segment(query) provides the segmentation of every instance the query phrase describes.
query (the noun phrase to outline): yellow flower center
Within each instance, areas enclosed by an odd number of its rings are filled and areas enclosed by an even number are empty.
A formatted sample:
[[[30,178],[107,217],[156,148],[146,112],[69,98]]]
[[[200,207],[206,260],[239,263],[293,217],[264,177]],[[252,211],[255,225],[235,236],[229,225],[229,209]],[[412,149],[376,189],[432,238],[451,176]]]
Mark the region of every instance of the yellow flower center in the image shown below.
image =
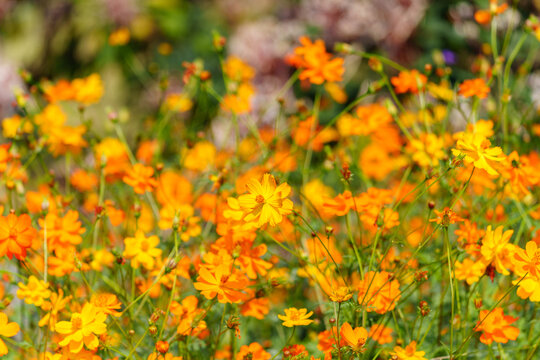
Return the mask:
[[[150,247],[150,243],[146,240],[143,240],[141,243],[141,248],[143,252],[147,252],[148,251]]]
[[[289,316],[292,321],[300,320],[300,313],[296,311],[291,311],[290,316]]]
[[[77,329],[81,329],[83,324],[81,316],[78,314],[74,314],[72,317],[71,321],[72,325],[73,328],[79,330]]]
[[[256,202],[260,204],[263,203],[264,203],[265,200],[263,196],[261,195],[257,195],[255,199]]]

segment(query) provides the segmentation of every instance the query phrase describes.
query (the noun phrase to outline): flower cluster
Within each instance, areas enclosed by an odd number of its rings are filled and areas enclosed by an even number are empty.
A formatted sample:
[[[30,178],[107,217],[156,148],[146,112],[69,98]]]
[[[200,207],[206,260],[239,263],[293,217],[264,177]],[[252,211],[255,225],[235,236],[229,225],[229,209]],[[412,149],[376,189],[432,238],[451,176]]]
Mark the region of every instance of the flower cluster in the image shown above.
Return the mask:
[[[106,76],[96,73],[72,80],[39,80],[24,76],[29,93],[18,94],[11,115],[3,120],[0,158],[0,357],[40,360],[179,360],[194,359],[246,360],[461,359],[472,356],[503,358],[511,352],[529,360],[538,357],[537,305],[540,301],[540,135],[537,112],[524,108],[531,102],[522,77],[533,66],[532,57],[519,52],[530,32],[515,43],[509,31],[503,43],[497,43],[499,17],[507,7],[492,1],[489,10],[480,9],[474,17],[479,24],[491,23],[490,40],[475,61],[457,71],[437,52],[423,68],[405,67],[385,57],[338,43],[332,55],[324,40],[301,36],[299,45],[291,42],[277,65],[290,76],[271,103],[264,109],[257,103],[264,87],[257,65],[227,52],[227,41],[216,32],[213,43],[218,61],[205,63],[199,59],[182,63],[183,76],[169,75],[156,61],[141,69],[137,60],[125,60],[159,87],[153,110],[141,106],[115,107]],[[141,17],[139,26],[119,28],[107,35],[108,50],[121,52],[140,39],[146,23]],[[157,52],[166,57],[174,51],[162,43]],[[148,5],[160,14],[158,3]]]

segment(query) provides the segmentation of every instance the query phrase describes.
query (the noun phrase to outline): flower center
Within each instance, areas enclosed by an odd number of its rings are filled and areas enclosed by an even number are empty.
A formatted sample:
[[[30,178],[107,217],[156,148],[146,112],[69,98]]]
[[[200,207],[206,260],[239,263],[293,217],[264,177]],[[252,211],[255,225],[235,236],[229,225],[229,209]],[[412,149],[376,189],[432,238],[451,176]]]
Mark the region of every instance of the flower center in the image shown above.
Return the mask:
[[[82,328],[82,324],[83,325],[81,316],[78,314],[74,314],[71,320],[72,326],[74,329],[78,329],[77,330]]]
[[[540,250],[537,250],[534,255],[532,259],[532,262],[536,265],[540,265]]]
[[[299,313],[297,312],[291,312],[290,315],[290,319],[294,321],[299,320],[300,318]]]
[[[17,236],[18,233],[16,228],[10,228],[9,233],[9,235],[10,239],[14,240],[18,237]]]
[[[255,199],[256,202],[260,204],[263,203],[264,203],[265,200],[263,196],[261,195],[257,195]]]
[[[143,240],[141,244],[141,247],[142,251],[147,252],[149,250],[150,246],[149,242],[147,240]]]

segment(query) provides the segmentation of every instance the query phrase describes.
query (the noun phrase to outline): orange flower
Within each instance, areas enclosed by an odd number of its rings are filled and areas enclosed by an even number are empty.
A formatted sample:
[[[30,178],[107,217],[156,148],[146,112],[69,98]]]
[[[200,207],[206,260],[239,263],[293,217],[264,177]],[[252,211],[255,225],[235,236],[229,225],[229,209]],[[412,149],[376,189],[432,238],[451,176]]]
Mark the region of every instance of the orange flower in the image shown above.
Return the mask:
[[[96,145],[94,149],[95,154],[96,164],[98,167],[104,164],[104,171],[108,181],[121,178],[130,167],[128,154],[127,154],[125,145],[120,140],[113,138],[104,138],[101,142]]]
[[[143,194],[147,191],[152,192],[158,185],[157,181],[153,178],[154,172],[154,168],[145,166],[143,164],[137,163],[132,168],[128,170],[127,174],[123,177],[123,181],[134,189],[135,193],[139,194]]]
[[[70,245],[76,245],[81,243],[82,239],[81,235],[85,232],[85,228],[81,226],[82,224],[79,218],[79,213],[74,210],[70,210],[62,217],[60,217],[56,214],[52,213],[48,213],[44,219],[39,219],[38,221],[41,228],[40,237],[45,237],[45,225],[47,229],[47,241],[52,250],[57,248],[55,247]]]
[[[307,80],[314,84],[320,85],[325,82],[336,82],[342,80],[342,76],[345,70],[343,66],[345,60],[341,58],[336,58],[332,59],[332,55],[326,52],[324,41],[320,39],[313,42],[308,38],[304,36],[300,38],[302,46],[295,48],[294,55],[287,57],[287,62],[295,67],[303,69],[299,76],[299,80]]]
[[[11,142],[6,144],[1,144],[0,147],[0,173],[1,173],[5,172],[12,157],[9,151],[11,146]]]
[[[196,296],[191,295],[183,299],[181,303],[173,302],[171,305],[171,313],[178,317],[178,322],[177,333],[184,336],[187,335],[196,335],[206,328],[206,323],[201,319],[204,312],[204,310],[198,308],[198,300]]]
[[[265,351],[262,346],[258,343],[254,342],[249,345],[244,345],[240,348],[238,354],[237,352],[235,360],[242,360],[246,359],[257,360],[267,360],[271,358],[271,354]]]
[[[118,317],[122,314],[118,311],[121,307],[121,303],[118,299],[116,295],[108,293],[102,293],[100,294],[94,294],[92,297],[91,302],[95,307],[96,311],[105,313],[105,314],[114,316]]]
[[[5,337],[12,337],[16,335],[20,330],[20,328],[18,324],[14,322],[9,322],[7,315],[0,311],[0,336]],[[0,358],[8,353],[8,349],[3,340],[0,337]]]
[[[419,90],[422,89],[427,82],[427,77],[416,70],[411,70],[409,71],[401,71],[397,77],[392,77],[391,80],[392,85],[394,85],[396,93],[400,94],[410,92],[414,94],[418,93]]]
[[[520,332],[520,330],[516,327],[510,325],[519,319],[503,314],[503,308],[497,307],[490,312],[489,310],[482,310],[479,315],[479,320],[474,330],[482,333],[480,340],[483,343],[489,345],[494,341],[498,343],[506,343],[510,340],[516,340]]]
[[[489,11],[487,10],[482,10],[484,9],[480,10],[477,10],[474,15],[475,20],[480,24],[483,25],[489,24],[489,23],[491,20],[491,15]]]
[[[392,336],[392,329],[379,324],[375,324],[371,326],[368,336],[382,345],[387,343],[391,343],[393,341]]]
[[[350,210],[355,208],[355,200],[353,197],[351,192],[347,190],[342,194],[337,195],[334,199],[326,199],[323,204],[323,208],[325,213],[330,214],[334,216],[343,216],[347,214]]]
[[[82,148],[87,146],[88,143],[84,140],[83,136],[86,131],[86,126],[82,125],[77,126],[67,126],[51,127],[46,130],[47,139],[47,143],[51,152],[54,157],[68,153],[79,154]]]
[[[140,143],[137,150],[136,155],[137,160],[141,161],[142,163],[149,164],[151,163],[153,159],[155,154],[159,149],[160,146],[158,140],[145,140]]]
[[[208,299],[212,299],[217,296],[220,303],[237,303],[245,299],[245,293],[241,292],[247,286],[247,280],[243,274],[243,273],[225,264],[223,264],[216,267],[213,272],[202,266],[199,270],[199,275],[196,282],[194,284],[195,289],[199,290]]]
[[[428,220],[431,222],[436,222],[442,226],[445,227],[449,226],[450,224],[454,224],[458,222],[464,221],[464,219],[459,216],[452,210],[447,207],[446,207],[442,210],[444,211],[440,211],[434,210],[434,211],[437,216],[437,218]]]
[[[325,354],[324,360],[331,360],[332,356],[331,354],[335,344],[336,344],[337,334],[337,327],[333,326],[330,330],[321,331],[318,335],[318,343],[317,348]],[[343,336],[340,336],[340,347],[347,345],[344,339]]]
[[[365,306],[368,312],[372,312],[374,311],[380,314],[383,314],[394,309],[401,296],[401,293],[399,289],[399,282],[395,279],[391,280],[393,276],[392,274],[384,271],[380,272],[369,271],[358,285],[359,290],[358,299],[360,305]]]
[[[361,352],[365,350],[364,347],[368,337],[368,331],[362,327],[356,327],[354,330],[348,322],[345,322],[342,326],[340,331],[340,335],[342,336],[346,343],[346,345],[350,346],[354,352]]]
[[[157,351],[163,354],[167,353],[169,349],[169,343],[166,341],[158,341],[155,346]]]
[[[485,9],[477,10],[474,15],[475,20],[482,25],[486,25],[490,23],[492,16],[501,14],[508,9],[508,4],[504,3],[500,5],[497,5],[497,0],[490,0],[490,9]]]
[[[389,353],[394,356],[399,360],[428,360],[424,357],[425,353],[424,351],[416,351],[416,345],[417,347],[416,341],[412,341],[409,345],[407,345],[405,349],[399,346],[394,347],[393,352]]]
[[[540,177],[538,171],[532,163],[529,157],[525,156],[521,156],[514,150],[503,162],[503,167],[501,172],[504,178],[509,180],[509,188],[514,194],[521,195],[526,195],[530,193],[529,187],[530,189],[540,181]]]
[[[333,127],[323,127],[317,124],[317,120],[314,116],[310,116],[304,120],[299,122],[292,132],[293,139],[296,144],[302,147],[308,147],[315,151],[321,151],[323,148],[325,143],[337,140],[338,138],[338,133]]]
[[[183,157],[184,161],[183,166],[190,170],[203,172],[215,164],[216,156],[217,151],[213,143],[206,141],[201,141],[196,143],[193,147],[186,151]]]
[[[53,103],[64,100],[70,100],[74,98],[74,90],[70,82],[66,80],[60,80],[55,84],[47,83],[43,86],[46,99],[51,103]]]
[[[7,255],[9,259],[12,259],[13,255],[19,260],[23,260],[26,256],[26,251],[32,244],[37,235],[37,231],[31,226],[31,219],[29,215],[25,214],[18,216],[11,212],[8,216],[0,216],[0,257]]]
[[[484,237],[485,231],[481,229],[478,229],[478,226],[476,222],[471,222],[470,220],[466,220],[458,226],[460,227],[454,231],[455,235],[458,236],[457,240],[460,244],[470,255],[477,256],[479,255],[481,245],[479,244],[480,240]]]
[[[156,190],[156,197],[158,202],[163,206],[170,204],[175,208],[179,208],[184,204],[189,204],[192,200],[192,185],[188,179],[178,173],[171,170],[164,170],[159,177],[159,184]]]
[[[244,316],[250,316],[260,320],[263,320],[265,316],[269,313],[270,303],[269,299],[260,297],[258,298],[254,298],[244,303],[241,308],[241,314]]]
[[[470,79],[464,81],[459,87],[459,94],[467,98],[469,97],[476,96],[481,99],[486,98],[490,92],[490,88],[486,85],[485,80],[480,78]]]
[[[94,174],[81,169],[78,169],[72,173],[70,178],[70,182],[75,188],[81,192],[87,192],[95,189],[98,184],[98,177]]]

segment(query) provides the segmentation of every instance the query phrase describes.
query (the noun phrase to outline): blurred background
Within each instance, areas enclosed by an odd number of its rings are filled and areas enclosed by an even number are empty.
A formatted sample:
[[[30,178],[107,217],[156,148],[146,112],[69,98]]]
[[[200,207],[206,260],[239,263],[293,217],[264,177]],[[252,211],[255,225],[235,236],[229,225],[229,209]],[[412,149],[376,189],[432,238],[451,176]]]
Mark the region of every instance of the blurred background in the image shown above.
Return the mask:
[[[359,49],[383,54],[407,66],[419,66],[432,61],[434,55],[443,56],[445,63],[453,68],[453,76],[459,79],[467,77],[474,54],[481,53],[483,44],[488,42],[489,30],[473,20],[475,11],[489,6],[489,1],[413,0],[260,0],[253,1],[219,0],[0,0],[0,117],[11,115],[14,89],[25,88],[18,73],[21,68],[27,70],[36,78],[58,79],[80,77],[96,72],[102,76],[105,86],[105,97],[98,107],[127,108],[141,120],[156,109],[160,102],[160,82],[168,78],[168,92],[182,89],[182,62],[200,59],[212,74],[219,74],[219,59],[213,47],[213,34],[217,32],[227,39],[226,52],[238,56],[255,68],[257,75],[254,81],[257,92],[256,103],[265,104],[269,98],[264,94],[272,94],[284,84],[294,70],[282,60],[298,43],[298,38],[303,34],[324,39],[331,50],[336,42],[347,42]],[[519,25],[532,13],[539,13],[540,0],[520,1],[518,6],[503,13],[497,27],[501,33]],[[361,87],[363,64],[357,57],[346,60],[346,81]],[[537,89],[539,76],[532,73],[530,85]]]

